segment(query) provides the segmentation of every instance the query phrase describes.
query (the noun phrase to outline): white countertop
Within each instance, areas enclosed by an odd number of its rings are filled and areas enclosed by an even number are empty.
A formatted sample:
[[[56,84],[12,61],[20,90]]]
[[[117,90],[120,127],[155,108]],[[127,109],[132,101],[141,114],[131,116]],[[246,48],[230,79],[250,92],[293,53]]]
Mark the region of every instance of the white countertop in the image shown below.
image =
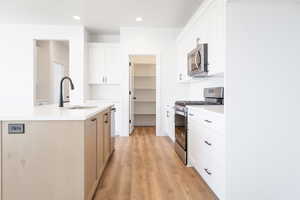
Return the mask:
[[[26,120],[30,121],[35,120],[85,120],[102,111],[115,104],[113,103],[101,103],[89,102],[80,106],[95,106],[95,108],[81,109],[67,109],[72,105],[65,104],[65,108],[59,108],[58,105],[45,105],[26,108],[1,108],[0,113],[0,121],[21,121]]]
[[[219,114],[224,115],[224,105],[191,105],[187,107],[197,108],[212,112]]]

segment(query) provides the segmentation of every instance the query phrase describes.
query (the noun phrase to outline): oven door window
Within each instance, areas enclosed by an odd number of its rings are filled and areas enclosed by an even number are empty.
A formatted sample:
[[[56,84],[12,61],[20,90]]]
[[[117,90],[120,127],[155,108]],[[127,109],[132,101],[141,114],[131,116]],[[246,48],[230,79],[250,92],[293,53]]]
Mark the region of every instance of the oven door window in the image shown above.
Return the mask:
[[[188,62],[189,68],[191,72],[200,72],[202,71],[203,61],[203,57],[200,46],[199,48],[196,49],[189,53],[188,58]]]
[[[186,125],[186,117],[178,114],[176,114],[175,117],[175,135],[176,141],[182,148],[186,150],[186,138],[187,134]]]
[[[199,50],[197,50],[195,57],[195,62],[198,70],[201,70],[202,58],[201,51]]]

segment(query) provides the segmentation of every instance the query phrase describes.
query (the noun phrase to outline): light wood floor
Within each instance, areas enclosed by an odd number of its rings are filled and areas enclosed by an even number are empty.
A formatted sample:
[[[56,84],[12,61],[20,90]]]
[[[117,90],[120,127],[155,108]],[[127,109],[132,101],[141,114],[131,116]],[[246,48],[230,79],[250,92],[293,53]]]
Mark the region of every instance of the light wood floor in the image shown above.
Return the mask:
[[[94,200],[211,200],[216,199],[196,172],[191,168],[185,167],[181,162],[174,151],[172,142],[166,137],[155,137],[155,127],[137,127],[131,137],[118,137],[116,143],[116,149],[104,173],[102,181],[98,187]]]

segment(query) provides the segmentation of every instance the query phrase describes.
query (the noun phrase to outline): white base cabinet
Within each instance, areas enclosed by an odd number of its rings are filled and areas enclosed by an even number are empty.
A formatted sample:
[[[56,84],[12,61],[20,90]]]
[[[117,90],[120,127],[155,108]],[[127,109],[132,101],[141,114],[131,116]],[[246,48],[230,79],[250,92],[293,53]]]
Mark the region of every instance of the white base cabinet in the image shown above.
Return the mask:
[[[188,125],[188,153],[189,165],[194,167],[209,186],[219,199],[225,199],[225,139],[224,118],[222,115],[213,113],[200,108],[194,108],[189,106]]]

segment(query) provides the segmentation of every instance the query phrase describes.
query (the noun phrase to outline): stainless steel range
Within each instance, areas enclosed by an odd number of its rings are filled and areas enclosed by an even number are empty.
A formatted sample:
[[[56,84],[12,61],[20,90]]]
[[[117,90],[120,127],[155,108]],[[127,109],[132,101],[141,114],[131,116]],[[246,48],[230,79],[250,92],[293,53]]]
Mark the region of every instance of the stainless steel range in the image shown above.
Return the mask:
[[[186,106],[189,105],[220,105],[224,104],[224,88],[222,87],[216,87],[214,88],[205,88],[204,91],[204,95],[205,101],[176,101],[175,104],[175,150],[178,155],[185,165],[187,164],[187,150],[188,142],[187,144],[188,138],[188,130],[187,132],[188,124],[188,111]]]

